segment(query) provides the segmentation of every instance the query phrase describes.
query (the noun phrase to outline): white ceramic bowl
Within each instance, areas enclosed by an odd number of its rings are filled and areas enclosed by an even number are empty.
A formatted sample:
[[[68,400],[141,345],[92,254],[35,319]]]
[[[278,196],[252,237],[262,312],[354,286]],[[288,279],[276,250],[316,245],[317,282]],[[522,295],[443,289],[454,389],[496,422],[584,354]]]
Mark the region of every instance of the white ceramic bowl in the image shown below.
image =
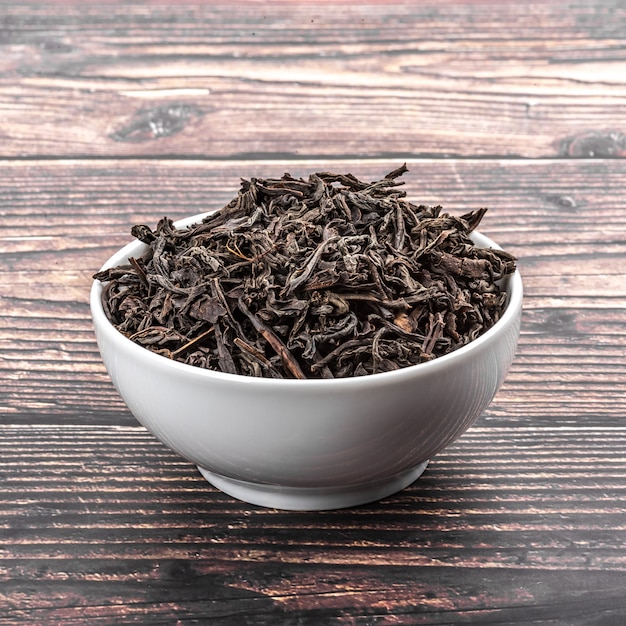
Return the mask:
[[[315,510],[341,508],[371,502],[401,490],[419,477],[430,459],[464,433],[484,411],[503,382],[515,353],[519,334],[522,306],[522,281],[518,271],[507,280],[508,305],[499,322],[477,339],[452,353],[421,364],[394,371],[347,379],[287,380],[248,377],[206,370],[165,358],[135,344],[116,330],[106,317],[101,302],[102,284],[95,280],[91,290],[91,311],[99,349],[112,381],[136,419],[166,445],[195,464],[206,479],[225,493],[253,504],[291,510]],[[126,263],[130,256],[141,256],[146,246],[138,241],[124,247],[109,259],[102,269]],[[482,247],[498,247],[484,236],[474,232],[473,241]],[[200,221],[205,214],[177,222],[179,228]]]

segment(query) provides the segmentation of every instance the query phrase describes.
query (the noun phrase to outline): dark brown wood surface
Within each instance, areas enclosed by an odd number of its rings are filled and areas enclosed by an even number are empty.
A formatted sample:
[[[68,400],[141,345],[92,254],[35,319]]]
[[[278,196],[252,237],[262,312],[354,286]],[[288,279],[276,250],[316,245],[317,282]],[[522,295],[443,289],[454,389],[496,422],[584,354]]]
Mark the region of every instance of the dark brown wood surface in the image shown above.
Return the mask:
[[[416,5],[235,5],[3,4],[0,8],[0,624],[214,624],[359,625],[489,623],[609,625],[626,623],[626,139],[626,11],[622,2],[434,3]],[[238,502],[209,486],[191,464],[163,446],[137,424],[109,382],[95,344],[87,305],[92,273],[129,238],[132,224],[186,216],[222,206],[236,193],[240,178],[334,170],[377,179],[406,160],[406,188],[410,198],[458,212],[489,206],[481,231],[518,256],[525,286],[525,310],[518,354],[503,388],[475,426],[433,461],[422,478],[405,490],[378,503],[347,510],[315,513],[274,511]]]

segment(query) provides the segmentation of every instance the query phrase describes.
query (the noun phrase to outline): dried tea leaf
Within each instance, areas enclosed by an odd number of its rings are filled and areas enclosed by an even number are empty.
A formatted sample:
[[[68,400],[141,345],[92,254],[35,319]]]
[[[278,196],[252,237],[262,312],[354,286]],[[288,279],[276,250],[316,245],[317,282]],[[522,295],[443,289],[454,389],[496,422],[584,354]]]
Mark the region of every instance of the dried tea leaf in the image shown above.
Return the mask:
[[[468,236],[479,224],[487,209],[479,209],[458,217],[443,213],[440,206],[415,205],[407,200],[398,180],[407,170],[403,165],[378,181],[364,183],[351,174],[314,173],[306,181],[284,174],[280,179],[243,179],[238,195],[221,210],[209,215],[199,224],[178,230],[168,218],[161,219],[154,230],[145,225],[134,226],[131,233],[148,247],[146,253],[124,265],[99,272],[93,277],[105,283],[102,302],[108,318],[122,333],[145,348],[195,366],[251,376],[302,378],[362,376],[425,362],[468,344],[498,321],[506,305],[506,295],[499,286],[501,279],[515,272],[515,257],[503,251],[477,248]]]

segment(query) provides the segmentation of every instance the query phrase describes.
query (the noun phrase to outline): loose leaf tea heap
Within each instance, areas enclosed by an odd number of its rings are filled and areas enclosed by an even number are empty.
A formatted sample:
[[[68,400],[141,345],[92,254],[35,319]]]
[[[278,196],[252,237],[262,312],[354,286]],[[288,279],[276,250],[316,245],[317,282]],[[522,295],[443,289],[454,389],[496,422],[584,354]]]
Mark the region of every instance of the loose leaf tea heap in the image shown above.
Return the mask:
[[[441,207],[417,206],[406,200],[397,180],[407,170],[404,165],[381,180],[367,184],[350,174],[317,173],[304,180],[285,175],[280,179],[242,181],[237,198],[196,225],[178,230],[168,218],[162,219],[154,230],[146,226],[135,226],[131,233],[149,247],[143,257],[130,259],[128,264],[101,271],[93,277],[104,282],[103,303],[106,315],[119,331],[136,343],[159,354],[194,366],[243,375],[282,378],[338,378],[373,374],[421,363],[455,350],[478,337],[497,322],[505,306],[506,296],[497,283],[515,270],[515,258],[504,251],[476,248],[469,237],[485,213],[484,208],[456,218],[441,212]]]

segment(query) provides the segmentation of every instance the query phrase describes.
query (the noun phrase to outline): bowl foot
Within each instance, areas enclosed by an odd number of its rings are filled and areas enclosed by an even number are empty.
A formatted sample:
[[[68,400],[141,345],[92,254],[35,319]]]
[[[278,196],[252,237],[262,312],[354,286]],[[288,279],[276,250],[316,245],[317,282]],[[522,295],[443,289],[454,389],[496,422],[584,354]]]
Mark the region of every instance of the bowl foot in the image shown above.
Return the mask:
[[[428,465],[428,461],[390,478],[377,481],[373,483],[361,484],[332,488],[304,488],[255,483],[234,479],[217,474],[199,466],[199,470],[206,480],[218,489],[231,496],[248,503],[270,508],[305,511],[338,509],[356,506],[379,500],[403,489],[419,478]]]

